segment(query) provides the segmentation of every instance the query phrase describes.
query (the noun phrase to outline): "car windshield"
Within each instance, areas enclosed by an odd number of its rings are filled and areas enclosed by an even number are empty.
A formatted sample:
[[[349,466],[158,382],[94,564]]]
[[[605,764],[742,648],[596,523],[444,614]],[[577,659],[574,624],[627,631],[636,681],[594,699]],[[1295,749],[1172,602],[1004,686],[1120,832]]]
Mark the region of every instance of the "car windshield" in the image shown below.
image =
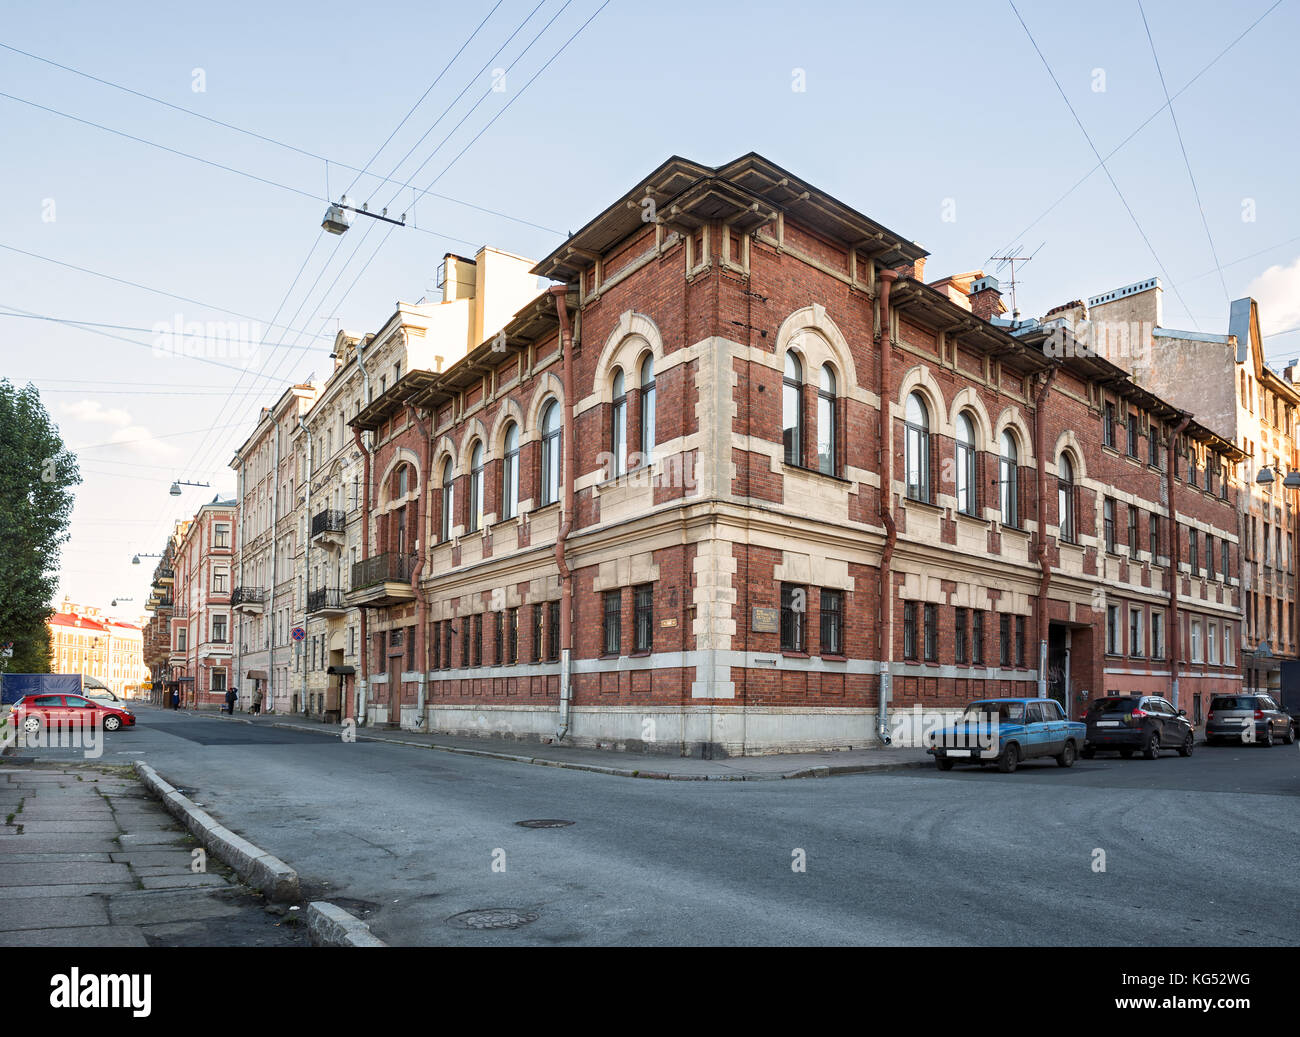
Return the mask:
[[[1213,698],[1210,708],[1212,711],[1219,710],[1255,710],[1255,698],[1248,696],[1223,696]]]
[[[1130,713],[1137,703],[1137,699],[1122,697],[1113,697],[1096,700],[1089,709],[1089,713],[1093,715],[1120,713]]]
[[[977,714],[989,715],[996,714],[1000,723],[1023,723],[1025,715],[1025,704],[1018,702],[985,702],[973,702],[967,706],[964,713],[964,717],[972,717]]]

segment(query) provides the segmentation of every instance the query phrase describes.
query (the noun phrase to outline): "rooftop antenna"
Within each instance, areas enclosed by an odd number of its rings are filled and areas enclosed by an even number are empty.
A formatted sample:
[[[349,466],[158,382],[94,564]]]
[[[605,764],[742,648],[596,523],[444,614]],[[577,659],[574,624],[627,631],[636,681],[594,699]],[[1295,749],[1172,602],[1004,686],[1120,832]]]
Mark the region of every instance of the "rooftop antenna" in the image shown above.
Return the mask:
[[[1019,312],[1016,300],[1016,288],[1017,284],[1016,271],[1016,262],[1024,263],[1032,260],[1046,242],[1042,242],[1030,255],[1024,255],[1022,246],[1017,246],[1011,249],[1008,254],[991,256],[988,262],[999,262],[997,270],[1001,270],[1003,266],[1010,264],[1011,273],[1009,278],[1011,297],[1012,318],[1019,319]]]

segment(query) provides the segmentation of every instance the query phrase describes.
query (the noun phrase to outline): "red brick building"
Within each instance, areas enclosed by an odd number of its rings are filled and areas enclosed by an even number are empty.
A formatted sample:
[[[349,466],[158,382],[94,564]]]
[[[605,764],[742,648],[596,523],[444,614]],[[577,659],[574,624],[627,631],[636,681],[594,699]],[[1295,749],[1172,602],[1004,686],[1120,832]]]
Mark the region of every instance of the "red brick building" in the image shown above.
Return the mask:
[[[225,692],[235,681],[232,646],[231,598],[235,550],[237,501],[216,499],[201,507],[180,533],[175,550],[173,597],[171,620],[172,643],[169,661],[171,671],[167,691],[179,690],[181,708],[216,709],[224,705]]]
[[[504,330],[440,371],[410,370],[351,421],[367,451],[366,556],[354,566],[347,599],[364,613],[358,692],[346,709],[370,722],[691,753],[736,753],[916,742],[911,706],[953,710],[980,696],[1054,694],[1076,714],[1083,700],[1109,691],[1158,690],[1191,711],[1209,694],[1239,686],[1236,629],[1241,605],[1235,510],[1237,449],[1075,344],[1059,322],[1007,321],[995,280],[968,274],[923,284],[924,249],[755,154],[716,169],[672,158],[536,265],[557,287],[516,314]]]

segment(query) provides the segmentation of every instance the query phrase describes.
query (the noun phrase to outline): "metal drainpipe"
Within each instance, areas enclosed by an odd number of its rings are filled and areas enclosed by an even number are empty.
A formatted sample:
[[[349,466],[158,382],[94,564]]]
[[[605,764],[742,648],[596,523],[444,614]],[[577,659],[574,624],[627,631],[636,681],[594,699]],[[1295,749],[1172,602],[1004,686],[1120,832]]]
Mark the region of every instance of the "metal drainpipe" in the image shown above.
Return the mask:
[[[1059,368],[1053,366],[1048,372],[1035,398],[1035,452],[1037,460],[1036,477],[1036,489],[1039,511],[1036,549],[1041,573],[1038,600],[1039,656],[1037,687],[1037,694],[1040,699],[1047,698],[1047,681],[1046,676],[1048,645],[1048,633],[1047,596],[1051,580],[1051,569],[1047,549],[1045,514],[1046,510],[1045,469],[1045,423],[1043,408]],[[1064,692],[1066,700],[1064,707],[1068,718],[1070,713],[1069,692],[1067,687]]]
[[[298,421],[299,427],[307,436],[307,455],[305,500],[306,534],[304,549],[304,631],[308,619],[307,604],[310,594],[310,589],[311,500],[313,468],[312,435],[300,415]],[[307,694],[307,664],[304,656],[301,683],[304,710],[306,708]]]
[[[1172,433],[1167,449],[1166,477],[1170,530],[1170,587],[1169,592],[1170,612],[1169,616],[1171,691],[1174,708],[1179,709],[1179,678],[1181,643],[1180,635],[1181,627],[1178,617],[1177,596],[1180,577],[1178,568],[1180,560],[1180,541],[1174,503],[1174,469],[1175,447],[1177,439],[1185,430],[1191,421],[1191,414],[1186,414]]]
[[[361,667],[357,686],[356,709],[356,721],[360,726],[365,724],[368,689],[368,676],[366,666],[366,654],[368,650],[368,612],[364,607],[359,609],[359,627],[360,645],[359,652]],[[363,455],[362,559],[369,558],[369,526],[371,494],[371,455],[364,436],[359,429],[354,429],[354,439]],[[363,336],[356,345],[358,367],[362,375],[363,387],[363,399],[366,406],[372,401],[369,376],[364,363],[365,343]]]
[[[424,634],[424,666],[420,672],[418,682],[418,698],[416,727],[425,727],[425,719],[427,685],[430,669],[429,662],[430,646],[428,632],[428,603],[427,596],[420,584],[426,554],[425,547],[425,538],[421,538],[417,550],[417,562],[413,570],[412,585],[417,601],[417,619],[416,630]],[[431,429],[427,423],[421,420],[414,408],[408,405],[408,410],[414,423],[418,425],[423,434],[424,456],[421,461],[422,474],[419,484],[427,490],[432,473],[431,459],[432,455]],[[428,515],[420,514],[422,524],[427,525]],[[427,492],[421,496],[427,498]]]
[[[891,564],[897,538],[897,529],[893,514],[893,448],[891,363],[892,337],[890,329],[889,295],[892,284],[899,276],[894,270],[880,271],[879,312],[879,328],[876,333],[876,344],[881,356],[879,391],[881,462],[880,514],[886,530],[886,537],[880,560],[880,621],[877,626],[877,654],[880,665],[877,732],[882,744],[891,745],[891,737],[888,732],[888,705],[891,687],[890,659],[893,645],[893,596],[891,592]]]
[[[562,452],[564,492],[563,515],[555,546],[555,557],[561,580],[560,640],[561,646],[560,690],[560,723],[556,737],[561,741],[567,736],[570,726],[572,648],[572,576],[565,557],[566,540],[573,523],[574,499],[574,389],[572,363],[573,337],[567,314],[567,286],[553,286],[550,290],[555,299],[561,337],[563,383],[564,387]]]

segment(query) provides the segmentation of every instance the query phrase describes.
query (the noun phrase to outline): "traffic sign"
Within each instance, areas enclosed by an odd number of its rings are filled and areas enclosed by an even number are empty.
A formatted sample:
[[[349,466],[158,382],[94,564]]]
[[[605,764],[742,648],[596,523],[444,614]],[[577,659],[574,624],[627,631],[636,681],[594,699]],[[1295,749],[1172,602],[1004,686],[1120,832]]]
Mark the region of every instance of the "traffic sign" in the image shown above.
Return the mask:
[[[306,632],[304,628],[300,626],[297,626],[292,629],[291,634],[293,640],[300,642],[304,640]]]

